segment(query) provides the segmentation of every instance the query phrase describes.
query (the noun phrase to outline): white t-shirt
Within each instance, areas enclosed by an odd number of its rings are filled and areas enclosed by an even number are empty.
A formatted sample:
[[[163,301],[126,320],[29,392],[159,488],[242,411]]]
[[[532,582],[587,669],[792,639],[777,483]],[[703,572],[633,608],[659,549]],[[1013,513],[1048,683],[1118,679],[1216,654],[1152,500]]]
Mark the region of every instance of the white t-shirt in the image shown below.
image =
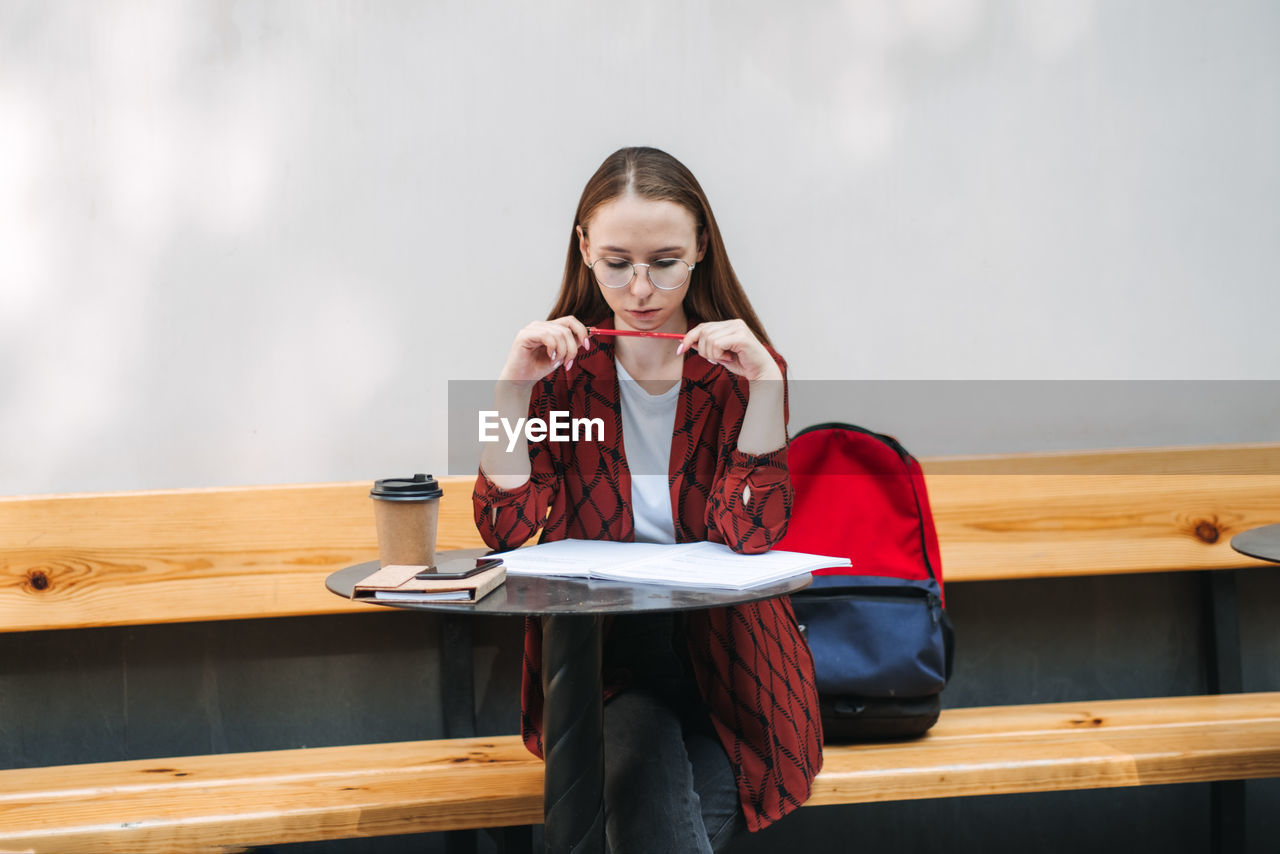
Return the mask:
[[[650,394],[626,372],[621,363],[615,360],[619,382],[625,456],[631,473],[631,494],[636,542],[672,544],[676,542],[668,478],[670,454],[677,404],[681,386],[680,381],[665,392],[655,395]]]

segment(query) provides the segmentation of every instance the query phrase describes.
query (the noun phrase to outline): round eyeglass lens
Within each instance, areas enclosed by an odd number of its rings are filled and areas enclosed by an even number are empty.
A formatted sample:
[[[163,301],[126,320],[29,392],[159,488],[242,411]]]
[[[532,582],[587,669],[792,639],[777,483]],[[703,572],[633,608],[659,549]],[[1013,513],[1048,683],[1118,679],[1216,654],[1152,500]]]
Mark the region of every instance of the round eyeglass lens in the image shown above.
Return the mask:
[[[614,258],[600,258],[592,264],[591,268],[598,281],[604,286],[614,288],[626,286],[631,280],[634,275],[634,268],[629,262]]]
[[[680,286],[689,276],[689,265],[678,259],[663,259],[653,262],[648,271],[650,279],[655,286],[664,289],[674,289]]]

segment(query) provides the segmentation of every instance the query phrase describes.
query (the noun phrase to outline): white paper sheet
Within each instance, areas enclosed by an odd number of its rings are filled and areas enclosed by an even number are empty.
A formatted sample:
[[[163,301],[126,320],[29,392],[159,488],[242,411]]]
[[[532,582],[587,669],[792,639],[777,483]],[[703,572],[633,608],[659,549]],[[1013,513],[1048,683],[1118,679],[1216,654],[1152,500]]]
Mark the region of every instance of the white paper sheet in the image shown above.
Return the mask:
[[[719,589],[745,589],[765,585],[827,567],[849,567],[850,559],[776,550],[757,555],[742,555],[722,544],[703,542],[670,545],[603,541],[563,540],[514,550],[500,554],[509,573],[572,577]]]

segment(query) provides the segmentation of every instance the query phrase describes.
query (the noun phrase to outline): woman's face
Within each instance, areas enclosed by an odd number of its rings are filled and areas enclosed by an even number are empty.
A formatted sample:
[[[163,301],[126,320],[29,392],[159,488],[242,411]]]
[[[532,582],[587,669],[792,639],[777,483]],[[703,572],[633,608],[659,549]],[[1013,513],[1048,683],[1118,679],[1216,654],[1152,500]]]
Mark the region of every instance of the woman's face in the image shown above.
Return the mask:
[[[636,264],[648,264],[661,259],[680,259],[690,264],[699,263],[705,252],[705,241],[699,241],[694,217],[685,207],[670,201],[645,199],[628,193],[601,206],[583,228],[578,229],[580,249],[585,263],[589,265],[601,258],[616,258]],[[650,281],[647,267],[638,267],[630,285],[614,289],[595,282],[613,313],[617,327],[651,331],[685,332],[688,326],[682,304],[690,279],[674,290],[657,289]]]

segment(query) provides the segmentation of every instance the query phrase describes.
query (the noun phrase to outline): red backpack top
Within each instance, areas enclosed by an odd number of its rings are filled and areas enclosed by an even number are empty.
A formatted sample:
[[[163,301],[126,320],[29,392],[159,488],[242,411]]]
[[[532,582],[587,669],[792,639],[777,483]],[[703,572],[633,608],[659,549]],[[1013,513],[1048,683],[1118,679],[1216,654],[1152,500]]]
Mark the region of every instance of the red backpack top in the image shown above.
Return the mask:
[[[795,496],[787,534],[775,547],[780,549],[850,557],[853,568],[823,569],[814,575],[863,575],[924,581],[933,578],[942,597],[941,559],[922,470],[918,462],[892,437],[846,423],[818,424],[800,431],[790,442],[788,460]]]

